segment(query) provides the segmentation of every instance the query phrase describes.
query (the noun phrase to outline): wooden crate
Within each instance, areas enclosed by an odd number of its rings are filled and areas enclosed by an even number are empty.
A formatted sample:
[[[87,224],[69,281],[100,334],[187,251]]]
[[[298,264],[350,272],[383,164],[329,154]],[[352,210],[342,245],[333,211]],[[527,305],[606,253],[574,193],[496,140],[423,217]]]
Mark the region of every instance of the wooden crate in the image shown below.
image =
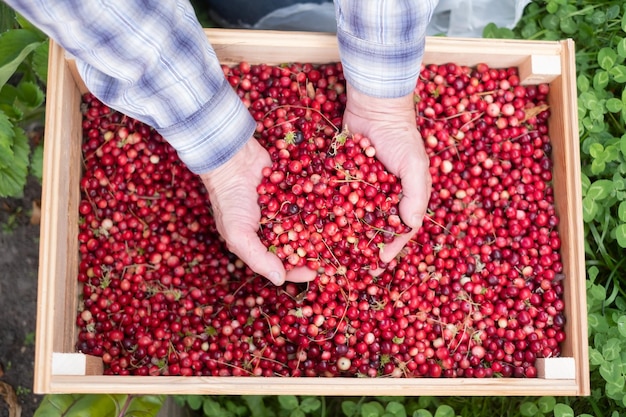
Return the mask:
[[[485,63],[492,67],[518,66],[522,83],[548,82],[550,86],[549,104],[552,110],[549,125],[553,148],[556,209],[561,221],[559,227],[565,276],[566,340],[562,348],[563,357],[538,360],[539,378],[440,379],[422,378],[403,379],[333,378],[272,378],[236,377],[103,376],[101,359],[73,352],[77,329],[75,323],[79,292],[77,280],[78,252],[77,236],[78,228],[79,180],[81,173],[81,94],[86,91],[72,60],[61,47],[52,42],[50,52],[43,184],[37,329],[34,387],[35,393],[114,393],[370,395],[590,395],[588,362],[585,278],[579,149],[575,78],[574,43],[570,40],[551,42],[444,38],[427,38],[424,62],[439,64],[450,62],[469,66]],[[241,62],[277,64],[288,62],[328,63],[339,60],[336,38],[333,34],[213,29],[205,31],[223,64],[231,64]]]

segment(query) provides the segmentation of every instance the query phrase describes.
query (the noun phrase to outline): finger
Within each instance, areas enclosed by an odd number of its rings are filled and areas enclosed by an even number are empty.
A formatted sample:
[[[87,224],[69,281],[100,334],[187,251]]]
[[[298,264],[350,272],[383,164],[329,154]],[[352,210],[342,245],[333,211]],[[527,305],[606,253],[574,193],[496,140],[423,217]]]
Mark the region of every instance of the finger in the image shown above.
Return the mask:
[[[385,269],[386,268],[380,268],[380,267],[374,270],[370,270],[369,273],[371,275],[375,277],[376,277],[382,273]]]
[[[298,283],[308,282],[314,280],[317,276],[317,272],[307,267],[297,267],[292,270],[286,272],[286,281]]]
[[[399,204],[399,210],[400,216],[404,223],[414,230],[418,230],[422,226],[423,219],[426,214],[431,191],[431,177],[427,170],[420,170],[403,176],[401,180],[403,192],[402,198]]]
[[[280,259],[275,255],[269,252],[266,246],[262,244],[256,233],[249,233],[243,232],[238,235],[235,243],[228,243],[229,249],[235,254],[256,273],[264,276],[275,285],[282,285],[285,281],[286,275],[284,267]]]
[[[413,229],[409,232],[396,237],[390,242],[385,244],[380,250],[379,256],[382,262],[387,263],[391,262],[400,252],[406,245],[415,235],[419,229]]]

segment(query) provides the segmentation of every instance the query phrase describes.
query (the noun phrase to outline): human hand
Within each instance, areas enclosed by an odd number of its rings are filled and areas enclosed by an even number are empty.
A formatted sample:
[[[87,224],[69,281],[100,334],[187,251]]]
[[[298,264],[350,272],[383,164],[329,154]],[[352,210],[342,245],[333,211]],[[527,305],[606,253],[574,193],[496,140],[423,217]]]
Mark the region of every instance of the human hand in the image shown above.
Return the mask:
[[[275,285],[282,285],[285,281],[298,282],[306,282],[315,278],[316,272],[305,267],[297,268],[286,273],[282,261],[274,254],[270,253],[257,234],[259,228],[260,208],[257,202],[258,196],[256,189],[262,178],[262,169],[272,164],[269,154],[253,137],[245,144],[243,148],[228,161],[216,169],[200,176],[209,194],[217,229],[225,241],[229,250],[235,254],[254,271],[266,277]]]
[[[415,106],[413,93],[403,97],[389,99],[377,98],[365,95],[348,84],[346,108],[343,120],[344,127],[351,133],[360,133],[370,139],[376,151],[376,157],[389,171],[401,180],[403,192],[399,207],[400,216],[404,223],[411,228],[411,232],[398,236],[381,250],[380,257],[382,262],[389,262],[396,256],[421,227],[429,201],[432,183],[429,171],[429,161],[422,138],[416,126]]]

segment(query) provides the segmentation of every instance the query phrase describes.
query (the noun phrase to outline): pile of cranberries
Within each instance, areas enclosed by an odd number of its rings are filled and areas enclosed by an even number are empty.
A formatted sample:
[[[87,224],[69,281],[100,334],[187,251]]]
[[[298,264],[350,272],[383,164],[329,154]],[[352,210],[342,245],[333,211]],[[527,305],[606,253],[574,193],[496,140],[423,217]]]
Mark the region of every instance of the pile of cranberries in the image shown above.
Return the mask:
[[[344,275],[353,280],[361,280],[364,273],[384,267],[379,258],[380,247],[397,235],[411,230],[402,224],[398,212],[401,189],[400,183],[394,175],[388,173],[383,165],[375,159],[375,150],[368,139],[359,135],[349,137],[345,134],[339,134],[327,140],[320,136],[306,140],[300,132],[298,142],[290,138],[296,133],[287,135],[288,140],[277,138],[269,148],[270,153],[275,159],[274,165],[264,170],[264,178],[258,189],[262,217],[260,235],[267,246],[285,261],[287,270],[297,266],[306,266],[329,276]]]
[[[223,68],[225,75],[257,121],[256,138],[269,151],[273,164],[265,169],[257,188],[262,214],[258,236],[288,267],[306,266],[319,272],[314,282],[275,287],[228,252],[215,228],[210,203],[201,182],[179,160],[174,150],[151,128],[108,108],[88,93],[83,100],[84,137],[79,230],[81,303],[76,322],[79,328],[77,351],[102,357],[107,375],[184,375],[462,377],[536,377],[535,358],[559,356],[564,334],[563,270],[552,186],[551,146],[548,131],[547,85],[521,86],[516,68],[494,69],[482,64],[472,68],[452,64],[423,66],[415,91],[416,121],[429,155],[433,189],[424,225],[396,258],[384,265],[378,258],[380,247],[407,229],[398,216],[401,185],[378,161],[368,138],[339,130],[346,97],[341,64],[241,65]]]

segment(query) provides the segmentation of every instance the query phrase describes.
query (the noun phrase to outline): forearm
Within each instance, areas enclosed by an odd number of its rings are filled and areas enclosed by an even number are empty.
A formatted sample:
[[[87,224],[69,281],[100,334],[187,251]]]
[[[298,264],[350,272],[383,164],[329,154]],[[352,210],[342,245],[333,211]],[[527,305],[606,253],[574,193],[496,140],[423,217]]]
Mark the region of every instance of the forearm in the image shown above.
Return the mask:
[[[426,29],[438,0],[335,0],[337,23],[337,34],[343,67],[346,78],[350,84],[361,92],[373,97],[386,98],[393,98],[405,96],[415,88],[424,51]]]
[[[231,158],[252,135],[255,124],[245,107],[225,79],[217,58],[202,29],[189,2],[184,0],[143,1],[137,0],[48,1],[44,0],[7,0],[6,2],[61,45],[76,58],[78,69],[89,90],[106,104],[157,129],[179,153],[180,157],[192,171],[199,173],[215,168]]]

